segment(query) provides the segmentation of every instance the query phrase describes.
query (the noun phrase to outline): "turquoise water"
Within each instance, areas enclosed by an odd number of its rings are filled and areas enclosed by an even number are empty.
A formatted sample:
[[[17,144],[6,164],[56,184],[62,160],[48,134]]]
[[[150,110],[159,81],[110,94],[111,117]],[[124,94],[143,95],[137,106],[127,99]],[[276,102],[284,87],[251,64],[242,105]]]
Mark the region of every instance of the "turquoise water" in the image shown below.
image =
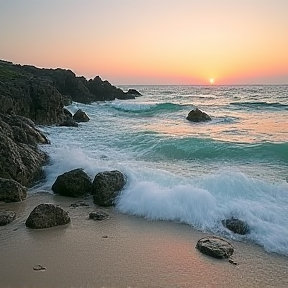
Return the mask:
[[[116,203],[116,208],[123,212],[152,219],[168,220],[186,223],[200,230],[240,240],[256,242],[268,251],[288,255],[288,184],[286,180],[288,173],[288,86],[143,86],[127,87],[123,86],[124,91],[134,87],[144,95],[133,100],[101,102],[88,105],[72,103],[87,112],[91,120],[87,123],[81,123],[78,128],[60,127],[42,127],[51,140],[51,145],[42,147],[51,156],[51,163],[45,168],[46,180],[37,187],[51,191],[51,186],[58,175],[74,168],[82,167],[93,178],[98,171],[117,169],[127,174],[128,182]],[[245,220],[251,226],[251,233],[246,236],[234,235],[222,226],[221,220],[232,216]],[[186,120],[189,111],[196,107],[210,115],[213,121],[203,123],[193,123]]]

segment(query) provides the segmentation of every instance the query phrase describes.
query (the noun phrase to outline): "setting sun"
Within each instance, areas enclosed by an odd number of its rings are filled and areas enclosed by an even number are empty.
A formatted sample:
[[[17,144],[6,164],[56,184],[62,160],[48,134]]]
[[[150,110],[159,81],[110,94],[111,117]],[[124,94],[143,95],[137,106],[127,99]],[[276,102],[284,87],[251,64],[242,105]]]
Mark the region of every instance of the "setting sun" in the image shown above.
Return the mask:
[[[214,83],[214,79],[213,78],[209,78],[211,79],[209,80],[211,85],[215,84]]]

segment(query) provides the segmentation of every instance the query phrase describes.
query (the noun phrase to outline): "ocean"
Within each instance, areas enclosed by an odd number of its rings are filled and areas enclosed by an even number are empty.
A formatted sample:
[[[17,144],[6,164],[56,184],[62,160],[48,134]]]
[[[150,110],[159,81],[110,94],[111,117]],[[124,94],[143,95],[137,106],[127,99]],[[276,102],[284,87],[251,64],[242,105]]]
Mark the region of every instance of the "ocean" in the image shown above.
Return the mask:
[[[128,180],[124,189],[116,200],[116,209],[121,212],[146,218],[150,220],[164,220],[188,224],[199,230],[239,241],[252,242],[262,246],[267,252],[273,252],[288,256],[288,86],[214,86],[120,86],[125,92],[130,88],[136,89],[143,95],[133,100],[118,100],[88,104],[73,103],[70,110],[81,108],[91,117],[89,122],[80,124],[78,128],[51,126],[39,127],[47,134],[52,144],[40,147],[50,155],[50,162],[44,169],[46,178],[31,189],[30,193],[41,190],[46,190],[52,193],[51,187],[57,176],[74,168],[83,168],[92,179],[98,172],[117,169],[125,174]],[[222,225],[222,220],[233,217],[247,222],[251,229],[249,234],[243,236],[232,233]],[[189,122],[186,118],[189,112],[196,107],[210,115],[213,121],[198,123]]]

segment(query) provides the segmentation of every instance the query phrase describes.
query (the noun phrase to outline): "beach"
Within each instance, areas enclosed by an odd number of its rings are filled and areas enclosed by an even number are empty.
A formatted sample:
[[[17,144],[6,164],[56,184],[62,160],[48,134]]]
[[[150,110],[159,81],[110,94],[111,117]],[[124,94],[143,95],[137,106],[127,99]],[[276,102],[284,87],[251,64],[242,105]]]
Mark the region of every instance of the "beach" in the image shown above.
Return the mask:
[[[70,204],[77,203],[78,199],[58,196],[47,193],[35,193],[29,195],[25,202],[0,204],[0,210],[14,210],[17,214],[16,220],[10,224],[0,228],[1,255],[0,260],[0,288],[68,287],[163,287],[288,287],[288,277],[287,273],[288,257],[265,252],[263,248],[251,243],[246,243],[229,240],[235,248],[232,258],[237,265],[232,264],[225,260],[218,260],[204,255],[194,248],[199,239],[210,234],[197,231],[188,225],[175,223],[168,221],[152,221],[137,217],[120,213],[114,208],[103,209],[111,215],[109,219],[101,221],[88,219],[89,212],[99,209],[90,198],[84,200],[89,206],[74,207]],[[53,203],[59,205],[70,213],[71,224],[46,229],[34,230],[25,227],[25,222],[30,212],[40,203]],[[39,264],[44,270],[34,270]]]

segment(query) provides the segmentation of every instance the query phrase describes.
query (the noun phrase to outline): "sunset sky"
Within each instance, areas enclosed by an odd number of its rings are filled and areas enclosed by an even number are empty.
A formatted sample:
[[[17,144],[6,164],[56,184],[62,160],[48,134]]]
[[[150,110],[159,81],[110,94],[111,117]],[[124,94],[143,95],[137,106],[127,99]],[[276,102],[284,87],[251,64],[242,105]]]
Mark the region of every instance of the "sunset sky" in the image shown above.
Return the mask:
[[[73,70],[76,74],[91,78],[98,75],[114,84],[209,84],[210,79],[214,78],[214,84],[288,84],[288,0],[0,0],[0,59],[22,64],[31,64],[39,67],[52,68],[60,67]]]

